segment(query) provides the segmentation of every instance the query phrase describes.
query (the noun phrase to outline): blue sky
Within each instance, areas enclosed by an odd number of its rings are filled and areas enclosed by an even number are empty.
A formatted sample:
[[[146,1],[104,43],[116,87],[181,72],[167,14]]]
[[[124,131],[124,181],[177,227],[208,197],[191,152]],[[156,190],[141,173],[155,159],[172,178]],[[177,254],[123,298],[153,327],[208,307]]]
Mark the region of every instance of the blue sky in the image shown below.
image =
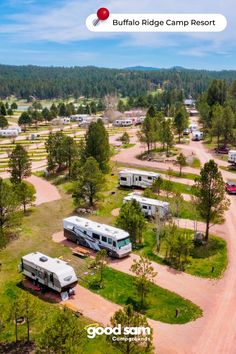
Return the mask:
[[[236,5],[234,0],[150,0],[119,0],[0,0],[0,63],[17,65],[28,64],[61,66],[90,65],[119,68],[138,65],[159,67],[183,66],[189,68],[220,69],[236,69],[236,21],[234,20]],[[175,34],[171,33],[135,33],[115,34],[93,33],[89,32],[84,24],[88,15],[95,12],[102,6],[108,7],[114,13],[220,13],[226,16],[228,23],[227,29],[220,33]]]

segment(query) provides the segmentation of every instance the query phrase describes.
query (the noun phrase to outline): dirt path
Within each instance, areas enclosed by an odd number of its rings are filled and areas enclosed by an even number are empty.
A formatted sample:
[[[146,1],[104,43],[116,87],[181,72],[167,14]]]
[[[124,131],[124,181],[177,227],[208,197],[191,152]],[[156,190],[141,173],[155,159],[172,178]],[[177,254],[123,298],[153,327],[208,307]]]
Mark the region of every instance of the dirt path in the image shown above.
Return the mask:
[[[36,191],[36,200],[35,204],[38,205],[45,203],[48,203],[54,201],[62,199],[58,190],[55,186],[43,179],[39,177],[33,175],[26,180],[31,183],[35,187]]]

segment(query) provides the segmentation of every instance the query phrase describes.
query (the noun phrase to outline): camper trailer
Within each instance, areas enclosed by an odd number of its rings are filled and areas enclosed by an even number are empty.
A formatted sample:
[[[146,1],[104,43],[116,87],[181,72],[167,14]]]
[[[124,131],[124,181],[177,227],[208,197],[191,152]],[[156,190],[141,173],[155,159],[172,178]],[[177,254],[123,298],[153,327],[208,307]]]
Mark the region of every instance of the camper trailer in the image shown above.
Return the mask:
[[[159,213],[159,217],[163,219],[166,218],[169,212],[169,203],[157,200],[156,199],[146,198],[139,194],[135,193],[131,193],[126,197],[124,199],[124,203],[126,203],[132,200],[136,200],[139,204],[143,213],[146,217],[150,217],[154,218]]]
[[[114,125],[114,126],[119,127],[123,127],[132,126],[133,124],[133,123],[132,119],[126,119],[122,120],[115,120]]]
[[[197,131],[193,131],[192,134],[192,140],[194,141],[198,141],[203,140],[203,132]]]
[[[228,155],[228,162],[231,164],[236,164],[236,150],[229,150]]]
[[[160,174],[152,172],[139,170],[126,169],[119,172],[119,186],[122,187],[131,187],[142,188],[144,189],[152,186],[153,182],[159,177],[160,177]]]
[[[189,125],[190,132],[193,133],[194,131],[198,131],[199,129],[198,125],[195,123],[193,123]]]
[[[73,268],[64,261],[56,258],[52,258],[45,255],[39,252],[34,252],[36,253],[31,253],[21,258],[21,263],[19,267],[21,272],[27,277],[35,281],[35,283],[49,288],[56,291],[60,293],[72,289],[77,283],[77,277],[75,273]]]
[[[3,129],[1,130],[0,131],[0,137],[17,137],[18,135],[18,131],[15,129]]]
[[[95,251],[99,251],[102,249],[106,249],[109,256],[116,258],[122,258],[130,254],[132,250],[132,245],[130,241],[129,235],[127,232],[117,228],[102,224],[83,218],[75,216],[73,216],[63,220],[64,228],[64,236],[68,239],[80,245],[90,248]]]
[[[12,130],[16,130],[18,133],[19,135],[22,131],[21,127],[17,126],[10,126],[9,129]]]

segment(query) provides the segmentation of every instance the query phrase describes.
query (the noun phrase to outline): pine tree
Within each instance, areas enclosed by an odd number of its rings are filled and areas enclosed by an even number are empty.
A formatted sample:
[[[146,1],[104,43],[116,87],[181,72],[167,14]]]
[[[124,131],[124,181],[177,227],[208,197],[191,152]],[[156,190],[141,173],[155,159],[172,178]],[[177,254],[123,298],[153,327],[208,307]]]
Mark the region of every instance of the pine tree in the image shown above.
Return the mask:
[[[11,175],[11,182],[15,184],[20,182],[25,178],[30,176],[31,174],[31,162],[27,152],[23,146],[19,144],[17,144],[12,152],[10,156],[9,163],[9,171]]]
[[[96,122],[94,122],[90,124],[87,132],[85,138],[86,145],[85,148],[85,153],[86,157],[92,157],[98,162],[100,169],[105,173],[108,169],[108,165],[110,156],[110,152],[109,137],[107,132],[101,119],[100,119]]]

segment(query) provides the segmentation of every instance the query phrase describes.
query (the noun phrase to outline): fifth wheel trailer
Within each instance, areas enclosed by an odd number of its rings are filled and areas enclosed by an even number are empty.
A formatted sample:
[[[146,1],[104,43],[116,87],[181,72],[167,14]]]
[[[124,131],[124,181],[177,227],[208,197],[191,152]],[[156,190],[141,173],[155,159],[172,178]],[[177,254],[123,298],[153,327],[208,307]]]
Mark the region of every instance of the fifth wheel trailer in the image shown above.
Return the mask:
[[[231,164],[236,164],[236,150],[229,150],[228,155],[228,162]]]
[[[160,178],[160,174],[148,171],[147,171],[127,169],[119,172],[119,186],[122,187],[133,187],[142,188],[144,189],[152,186],[153,183],[159,176]]]
[[[78,244],[91,249],[95,251],[99,251],[102,249],[106,249],[109,256],[116,258],[121,258],[125,257],[131,253],[132,249],[132,245],[129,237],[129,233],[120,229],[110,226],[92,221],[91,220],[75,216],[67,218],[63,220],[64,230],[64,236],[68,239]]]
[[[37,283],[54,290],[60,293],[72,289],[77,283],[77,277],[73,268],[64,261],[56,258],[52,258],[45,255],[39,252],[35,252],[24,256],[21,259],[21,263],[19,266],[21,272],[27,277],[33,280]]]
[[[126,203],[132,200],[136,200],[139,204],[141,208],[142,212],[146,217],[150,217],[153,218],[159,213],[160,218],[164,219],[165,218],[166,218],[169,213],[169,210],[170,204],[167,202],[160,201],[156,199],[146,198],[139,194],[135,193],[131,193],[131,194],[124,198],[124,203]]]

